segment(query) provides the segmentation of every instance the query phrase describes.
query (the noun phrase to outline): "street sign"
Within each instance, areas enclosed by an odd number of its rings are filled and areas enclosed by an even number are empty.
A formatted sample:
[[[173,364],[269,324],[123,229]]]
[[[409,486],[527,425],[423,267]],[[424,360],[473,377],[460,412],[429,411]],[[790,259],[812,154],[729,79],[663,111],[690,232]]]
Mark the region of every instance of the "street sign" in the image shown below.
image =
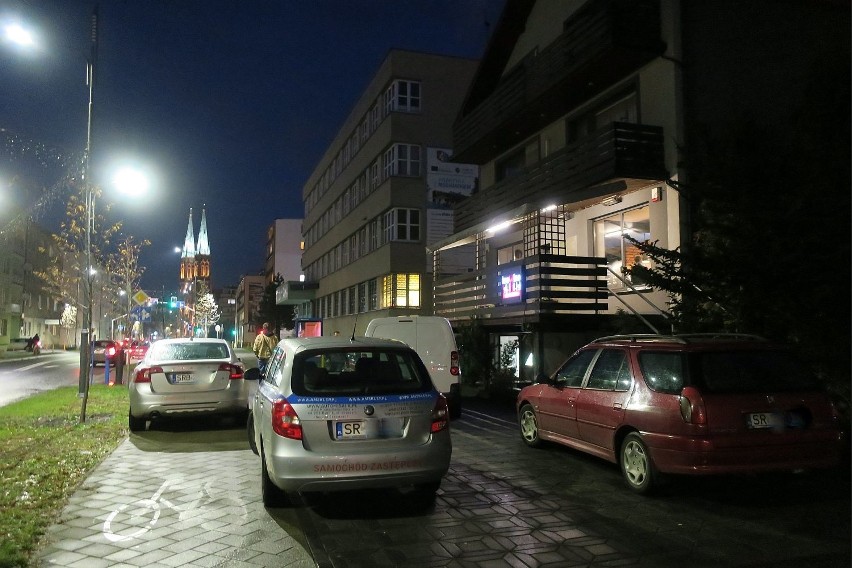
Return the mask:
[[[133,294],[132,298],[139,306],[144,305],[149,299],[149,297],[144,291],[140,290]]]

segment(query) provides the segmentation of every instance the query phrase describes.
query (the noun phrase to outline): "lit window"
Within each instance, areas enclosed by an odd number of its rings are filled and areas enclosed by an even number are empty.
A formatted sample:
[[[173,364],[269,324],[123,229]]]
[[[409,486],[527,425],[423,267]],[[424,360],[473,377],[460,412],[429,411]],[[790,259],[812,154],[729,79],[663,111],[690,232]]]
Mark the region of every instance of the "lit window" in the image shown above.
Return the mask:
[[[404,307],[419,308],[421,300],[420,287],[421,280],[419,274],[392,274],[382,278],[382,308]]]
[[[599,219],[594,222],[595,243],[595,255],[605,257],[609,268],[623,278],[627,279],[625,270],[632,267],[637,263],[649,268],[653,267],[649,260],[644,258],[640,250],[630,242],[623,238],[626,235],[640,242],[651,240],[649,209],[648,205],[634,209],[623,211],[607,217]],[[623,283],[608,271],[608,287],[617,289],[626,287]],[[634,280],[634,286],[642,283]]]

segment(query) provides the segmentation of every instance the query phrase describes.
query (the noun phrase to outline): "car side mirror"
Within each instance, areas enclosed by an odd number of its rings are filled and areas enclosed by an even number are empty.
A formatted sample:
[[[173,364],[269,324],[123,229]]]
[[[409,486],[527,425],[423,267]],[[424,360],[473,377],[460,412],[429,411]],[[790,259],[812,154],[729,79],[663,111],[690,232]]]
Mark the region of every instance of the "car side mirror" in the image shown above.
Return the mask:
[[[256,367],[254,367],[245,371],[244,376],[244,380],[260,381],[262,379],[262,375],[260,369]]]

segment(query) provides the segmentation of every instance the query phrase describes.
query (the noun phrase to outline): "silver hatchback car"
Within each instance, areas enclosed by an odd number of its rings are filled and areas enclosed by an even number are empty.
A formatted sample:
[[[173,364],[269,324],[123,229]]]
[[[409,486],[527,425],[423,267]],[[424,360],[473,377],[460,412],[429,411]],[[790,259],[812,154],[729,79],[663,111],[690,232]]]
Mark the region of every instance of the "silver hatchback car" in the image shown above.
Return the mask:
[[[384,339],[311,337],[282,339],[275,349],[253,399],[248,424],[249,445],[261,458],[262,493],[264,505],[274,507],[289,504],[287,494],[379,488],[411,489],[415,495],[433,497],[449,467],[452,450],[447,401],[433,386],[428,371],[416,352],[402,342]],[[259,378],[258,369],[248,369],[247,379]]]
[[[145,430],[146,421],[162,417],[207,414],[232,414],[242,421],[246,417],[250,390],[249,385],[244,379],[244,366],[227,341],[221,339],[203,338],[165,339],[152,343],[142,361],[136,367],[129,381],[129,429],[133,432]]]

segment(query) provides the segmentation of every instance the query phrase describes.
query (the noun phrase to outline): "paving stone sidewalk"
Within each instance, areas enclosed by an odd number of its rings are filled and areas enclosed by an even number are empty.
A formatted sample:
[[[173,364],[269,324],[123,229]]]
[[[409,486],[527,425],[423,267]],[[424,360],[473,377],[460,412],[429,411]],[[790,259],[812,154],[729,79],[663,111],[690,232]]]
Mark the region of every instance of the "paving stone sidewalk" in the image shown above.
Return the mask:
[[[169,445],[150,441],[176,435],[171,432],[148,433],[143,436],[132,436],[94,470],[73,495],[58,521],[48,532],[48,543],[38,554],[37,565],[90,568],[113,567],[252,567],[264,566],[303,568],[316,566],[300,532],[268,513],[261,502],[258,458],[248,449],[199,452],[160,451],[155,449]],[[238,435],[227,431],[225,437]]]

